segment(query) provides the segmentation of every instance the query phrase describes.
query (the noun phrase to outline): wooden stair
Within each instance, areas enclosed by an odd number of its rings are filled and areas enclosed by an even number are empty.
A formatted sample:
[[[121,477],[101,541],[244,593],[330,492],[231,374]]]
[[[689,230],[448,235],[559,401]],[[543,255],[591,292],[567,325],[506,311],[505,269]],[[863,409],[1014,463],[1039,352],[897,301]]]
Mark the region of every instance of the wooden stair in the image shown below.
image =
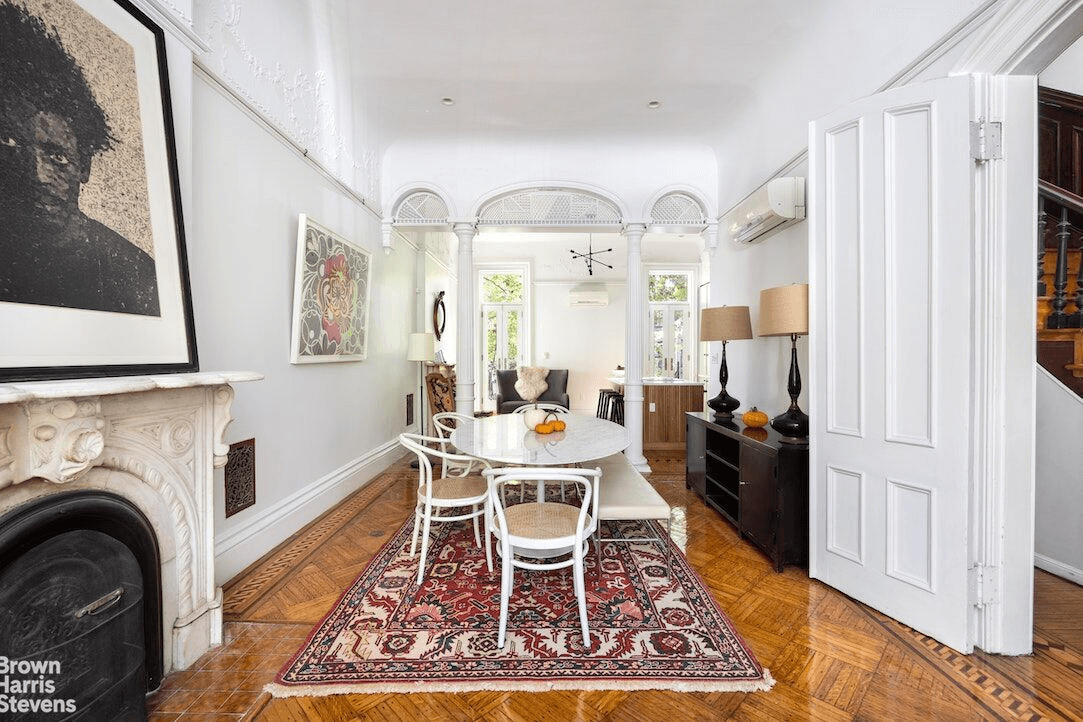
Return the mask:
[[[1043,262],[1043,279],[1047,293],[1037,298],[1037,359],[1040,365],[1079,396],[1083,397],[1083,328],[1048,329],[1046,320],[1052,310],[1056,257],[1055,241],[1050,234],[1051,229],[1047,227],[1047,247]],[[1081,252],[1078,246],[1067,252],[1068,266],[1065,312],[1071,314],[1077,312],[1074,301],[1076,293]]]

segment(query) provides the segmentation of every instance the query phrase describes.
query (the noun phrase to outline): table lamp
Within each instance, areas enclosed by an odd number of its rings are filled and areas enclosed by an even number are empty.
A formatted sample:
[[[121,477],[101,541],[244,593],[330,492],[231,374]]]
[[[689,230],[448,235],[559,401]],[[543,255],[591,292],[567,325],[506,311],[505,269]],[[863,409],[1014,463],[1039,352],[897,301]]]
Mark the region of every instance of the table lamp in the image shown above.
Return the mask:
[[[790,409],[772,419],[771,426],[780,433],[784,442],[793,443],[806,443],[808,439],[808,417],[798,406],[801,384],[796,347],[797,336],[808,334],[808,284],[795,284],[761,290],[758,336],[791,336],[791,362],[787,389],[791,400]]]
[[[729,340],[753,339],[748,306],[724,306],[703,309],[701,313],[700,334],[700,341],[722,341],[722,350],[719,377],[721,389],[717,396],[709,400],[707,404],[714,412],[717,419],[732,419],[734,410],[740,406],[739,400],[727,394],[728,371],[726,355],[726,345]]]

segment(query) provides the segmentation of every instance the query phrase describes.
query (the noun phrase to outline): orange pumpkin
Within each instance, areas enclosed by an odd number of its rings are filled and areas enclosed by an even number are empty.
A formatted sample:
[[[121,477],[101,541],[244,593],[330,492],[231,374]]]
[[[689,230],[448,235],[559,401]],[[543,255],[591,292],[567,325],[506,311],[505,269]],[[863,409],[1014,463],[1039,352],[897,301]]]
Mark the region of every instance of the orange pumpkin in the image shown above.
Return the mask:
[[[742,420],[745,426],[753,428],[760,428],[766,425],[769,421],[767,414],[759,410],[755,407],[753,407],[742,416]]]
[[[544,423],[551,425],[553,431],[563,431],[566,427],[566,422],[560,419],[558,415],[554,412],[551,412],[545,416]]]
[[[553,432],[555,427],[550,423],[545,422],[537,424],[534,428],[534,431],[539,434],[549,434]]]

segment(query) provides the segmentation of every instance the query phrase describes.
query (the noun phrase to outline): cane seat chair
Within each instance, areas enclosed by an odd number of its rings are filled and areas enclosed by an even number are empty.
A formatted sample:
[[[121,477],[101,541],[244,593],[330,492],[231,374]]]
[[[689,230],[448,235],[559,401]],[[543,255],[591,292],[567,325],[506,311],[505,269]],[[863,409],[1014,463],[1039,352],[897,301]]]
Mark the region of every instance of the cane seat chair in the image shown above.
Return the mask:
[[[600,474],[599,470],[549,468],[509,468],[485,469],[482,473],[488,478],[492,525],[497,551],[501,558],[501,580],[498,647],[505,648],[510,601],[514,591],[515,569],[540,570],[571,568],[584,647],[591,648],[584,576],[584,560],[596,523],[592,508],[595,485]],[[539,486],[539,500],[505,506],[502,486],[514,482],[536,482]],[[545,500],[544,486],[557,483],[576,485],[578,492],[579,504]]]
[[[431,524],[469,520],[473,522],[475,542],[480,546],[484,542],[488,569],[492,571],[492,559],[488,536],[488,483],[480,472],[490,467],[486,461],[469,456],[447,452],[440,448],[441,438],[404,433],[399,435],[399,442],[418,457],[418,483],[413,534],[410,555],[415,556],[419,537],[421,541],[421,553],[418,570],[417,583],[422,583],[425,571]],[[451,511],[464,508],[470,511]]]

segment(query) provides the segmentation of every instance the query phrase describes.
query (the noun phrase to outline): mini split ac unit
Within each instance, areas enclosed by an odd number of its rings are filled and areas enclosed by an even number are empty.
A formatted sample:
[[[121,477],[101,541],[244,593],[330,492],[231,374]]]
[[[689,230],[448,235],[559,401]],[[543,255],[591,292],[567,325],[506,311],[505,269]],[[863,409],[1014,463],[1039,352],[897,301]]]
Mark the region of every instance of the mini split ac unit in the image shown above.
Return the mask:
[[[729,233],[731,239],[740,243],[750,243],[763,238],[805,218],[805,177],[784,177],[771,180],[745,199],[724,216],[719,228]]]
[[[603,284],[597,283],[579,283],[572,287],[569,293],[569,305],[575,307],[600,307],[607,306],[609,299],[608,292]]]

